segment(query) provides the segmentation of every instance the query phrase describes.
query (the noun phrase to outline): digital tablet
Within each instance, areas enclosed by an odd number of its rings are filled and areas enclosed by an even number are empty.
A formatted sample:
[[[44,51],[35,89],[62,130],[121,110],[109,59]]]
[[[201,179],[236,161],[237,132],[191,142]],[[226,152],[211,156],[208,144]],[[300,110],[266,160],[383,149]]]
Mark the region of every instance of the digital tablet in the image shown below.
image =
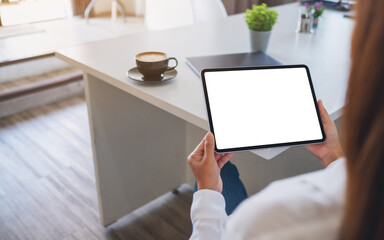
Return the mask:
[[[325,141],[325,135],[308,67],[304,65],[291,65],[287,66],[281,66],[205,69],[201,72],[210,128],[215,137],[215,151],[219,153],[295,145],[319,143]]]

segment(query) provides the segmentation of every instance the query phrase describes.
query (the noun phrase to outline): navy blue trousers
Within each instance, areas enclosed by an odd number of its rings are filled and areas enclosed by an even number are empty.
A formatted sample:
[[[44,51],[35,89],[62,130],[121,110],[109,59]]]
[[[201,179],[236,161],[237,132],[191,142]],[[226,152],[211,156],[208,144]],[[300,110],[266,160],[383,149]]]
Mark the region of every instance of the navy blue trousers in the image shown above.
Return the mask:
[[[229,216],[234,210],[242,201],[248,197],[246,190],[242,182],[239,177],[239,173],[235,165],[228,161],[223,167],[220,174],[223,182],[223,191],[222,193],[224,197],[226,204],[226,212]],[[197,184],[195,183],[194,191],[197,191]]]

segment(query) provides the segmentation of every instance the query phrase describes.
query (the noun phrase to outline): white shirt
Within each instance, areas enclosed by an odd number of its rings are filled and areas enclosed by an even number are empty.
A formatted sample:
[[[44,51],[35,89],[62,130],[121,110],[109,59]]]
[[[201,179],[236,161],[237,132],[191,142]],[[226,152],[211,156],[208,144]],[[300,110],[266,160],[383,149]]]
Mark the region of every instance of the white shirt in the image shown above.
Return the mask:
[[[339,159],[330,164],[326,169],[274,182],[270,184],[267,188],[243,201],[229,217],[225,213],[225,201],[223,195],[218,192],[210,190],[201,190],[194,193],[191,211],[191,217],[193,228],[191,239],[228,239],[232,240],[241,239],[293,239],[297,240],[304,239],[319,240],[337,239],[342,217],[346,179],[345,160]]]

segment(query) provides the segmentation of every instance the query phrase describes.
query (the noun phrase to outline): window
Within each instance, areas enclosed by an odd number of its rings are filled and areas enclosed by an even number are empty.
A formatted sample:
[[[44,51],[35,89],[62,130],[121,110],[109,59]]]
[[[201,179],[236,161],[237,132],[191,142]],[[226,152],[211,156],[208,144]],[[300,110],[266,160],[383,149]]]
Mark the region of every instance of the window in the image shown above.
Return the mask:
[[[0,12],[1,22],[3,26],[29,23],[49,20],[63,18],[68,17],[73,15],[71,7],[71,0],[0,0]]]

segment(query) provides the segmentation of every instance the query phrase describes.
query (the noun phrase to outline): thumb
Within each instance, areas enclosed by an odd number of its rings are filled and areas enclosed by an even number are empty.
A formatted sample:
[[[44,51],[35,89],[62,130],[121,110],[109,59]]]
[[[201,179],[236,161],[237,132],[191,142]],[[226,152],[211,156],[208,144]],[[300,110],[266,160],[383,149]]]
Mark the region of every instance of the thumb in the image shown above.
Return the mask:
[[[324,121],[330,123],[328,122],[332,122],[332,121],[328,113],[323,104],[322,100],[319,100],[319,104],[320,114],[323,120]]]
[[[213,134],[210,132],[208,132],[205,138],[204,153],[204,157],[207,158],[215,159],[214,156],[214,146],[215,144]]]

